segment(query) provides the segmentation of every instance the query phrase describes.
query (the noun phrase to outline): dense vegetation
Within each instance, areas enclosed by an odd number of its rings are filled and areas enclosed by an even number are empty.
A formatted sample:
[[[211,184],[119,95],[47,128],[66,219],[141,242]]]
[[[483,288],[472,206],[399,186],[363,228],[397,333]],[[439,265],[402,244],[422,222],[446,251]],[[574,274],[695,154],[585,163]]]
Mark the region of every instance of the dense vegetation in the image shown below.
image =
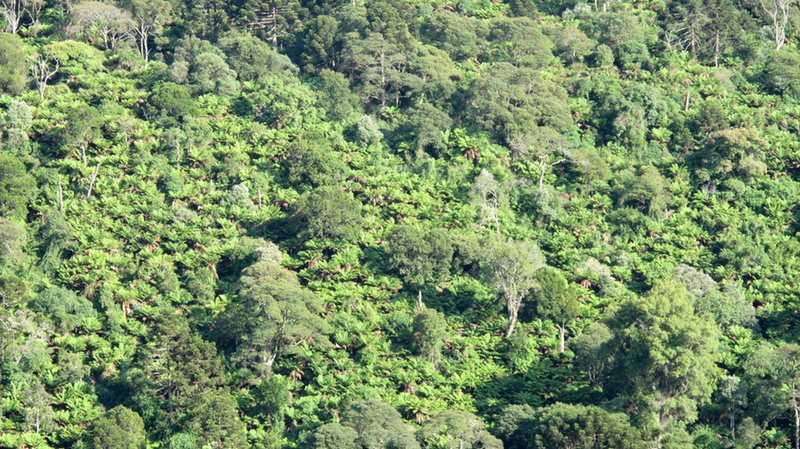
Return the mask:
[[[0,447],[111,449],[301,448],[305,449],[557,449],[800,448],[800,139],[800,11],[788,0],[596,0],[590,4],[572,0],[130,0],[112,1],[1,0],[4,33],[0,33]]]

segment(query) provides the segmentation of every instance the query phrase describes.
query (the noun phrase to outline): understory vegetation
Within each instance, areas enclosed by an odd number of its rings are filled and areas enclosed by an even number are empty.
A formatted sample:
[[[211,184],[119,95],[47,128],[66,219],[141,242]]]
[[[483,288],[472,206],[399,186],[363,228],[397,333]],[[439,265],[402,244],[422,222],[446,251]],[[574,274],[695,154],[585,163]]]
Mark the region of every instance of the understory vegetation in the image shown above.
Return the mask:
[[[4,32],[0,32],[0,447],[15,449],[266,449],[800,449],[800,48],[800,11],[788,0],[563,0],[127,0],[113,1],[0,0]]]

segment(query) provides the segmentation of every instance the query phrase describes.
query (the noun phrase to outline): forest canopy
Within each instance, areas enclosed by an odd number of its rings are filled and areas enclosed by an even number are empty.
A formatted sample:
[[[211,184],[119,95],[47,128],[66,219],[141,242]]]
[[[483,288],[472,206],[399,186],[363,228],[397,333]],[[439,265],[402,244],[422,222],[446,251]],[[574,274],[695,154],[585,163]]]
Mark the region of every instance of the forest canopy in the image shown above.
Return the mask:
[[[419,0],[0,0],[0,448],[20,449],[800,449],[800,118],[800,8],[791,0]]]

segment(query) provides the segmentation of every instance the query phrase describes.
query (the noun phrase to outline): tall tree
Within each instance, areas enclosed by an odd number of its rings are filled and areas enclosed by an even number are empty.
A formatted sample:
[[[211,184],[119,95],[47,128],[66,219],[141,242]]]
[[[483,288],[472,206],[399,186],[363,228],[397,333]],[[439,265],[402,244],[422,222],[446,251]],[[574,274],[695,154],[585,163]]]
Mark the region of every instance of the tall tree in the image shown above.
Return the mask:
[[[483,247],[483,253],[479,264],[484,277],[488,283],[505,300],[508,320],[508,326],[504,336],[509,337],[513,334],[523,302],[528,295],[537,284],[536,279],[536,271],[544,265],[544,259],[537,245],[532,242],[509,240],[499,235],[492,235],[485,240]]]
[[[509,406],[504,409],[498,420],[497,430],[505,442],[508,449],[643,449],[647,446],[639,430],[630,423],[628,417],[622,413],[612,413],[595,406],[590,406],[556,403],[549,406],[533,410],[526,406]]]
[[[0,33],[0,90],[10,94],[15,95],[22,93],[26,88],[28,81],[28,70],[27,57],[23,40],[16,35],[4,33]]]
[[[5,19],[7,33],[17,34],[22,23],[22,20],[25,14],[25,6],[23,0],[0,0],[0,11]]]
[[[300,284],[295,273],[281,266],[282,255],[275,245],[271,244],[257,251],[257,261],[243,271],[239,284],[239,300],[231,304],[219,319],[220,334],[225,342],[232,343],[235,350],[234,359],[257,379],[263,378],[269,374],[272,366],[280,357],[295,353],[303,343],[325,346],[330,344],[326,336],[331,329],[321,316],[322,309],[319,298]]]
[[[192,435],[197,437],[198,447],[210,447],[216,449],[238,449],[247,447],[247,440],[244,425],[239,417],[239,412],[236,402],[227,389],[207,389],[200,392],[194,399],[195,404],[188,413],[186,428]]]
[[[291,217],[299,228],[297,233],[306,238],[337,238],[352,239],[356,237],[359,231],[359,225],[362,221],[361,214],[361,203],[353,197],[352,193],[346,192],[337,186],[322,186],[302,198],[295,207]]]
[[[496,179],[494,175],[486,169],[482,169],[480,173],[475,178],[470,193],[470,202],[478,208],[479,216],[479,223],[481,227],[485,228],[489,225],[493,226],[496,233],[500,233],[500,212],[503,207],[507,205],[508,199],[508,187]]]
[[[608,367],[610,373],[614,373],[606,384],[610,393],[619,396],[636,409],[646,424],[655,424],[655,446],[661,449],[663,439],[674,420],[693,422],[697,417],[698,403],[708,400],[714,388],[714,381],[720,371],[717,366],[719,330],[710,317],[696,314],[694,308],[694,298],[682,285],[671,283],[663,283],[656,286],[647,296],[634,298],[626,301],[608,322],[614,337],[609,340],[609,352],[613,358]],[[653,416],[653,422],[647,422],[647,416]]]
[[[448,410],[436,414],[426,421],[422,428],[417,431],[417,436],[424,449],[503,449],[502,442],[490,434],[486,429],[486,425],[476,416],[468,412]]]
[[[172,20],[172,8],[171,3],[167,0],[126,0],[125,5],[132,15],[135,23],[134,30],[138,40],[138,50],[142,58],[146,63],[149,62],[151,53],[151,39],[161,34],[164,30],[164,26]]]
[[[93,449],[144,449],[146,444],[146,433],[143,420],[136,412],[123,406],[117,406],[107,412],[99,419],[94,423],[93,432]]]
[[[163,432],[171,431],[172,427],[179,427],[186,413],[197,405],[197,399],[200,392],[219,387],[223,381],[221,364],[218,359],[214,344],[205,340],[191,330],[185,317],[171,309],[158,309],[157,318],[151,329],[150,336],[142,352],[141,367],[136,367],[126,374],[132,388],[135,392],[134,399],[149,426]]]
[[[575,288],[571,287],[559,271],[550,267],[543,267],[536,274],[536,308],[537,312],[557,323],[559,329],[560,353],[565,352],[565,331],[566,323],[576,317],[579,305]]]
[[[447,323],[443,314],[434,310],[421,310],[414,318],[412,340],[415,352],[419,355],[425,356],[431,364],[436,364],[440,358],[442,349],[448,336]]]
[[[34,178],[28,174],[26,167],[18,158],[8,154],[0,154],[0,216],[12,218],[24,218],[27,213],[27,204],[34,196],[36,192],[36,183]]]
[[[134,23],[133,18],[129,12],[117,7],[112,4],[96,1],[87,1],[79,3],[72,8],[71,16],[72,20],[69,32],[81,33],[89,36],[94,40],[99,36],[104,49],[115,49],[119,42],[129,37],[129,33],[133,31]]]
[[[775,46],[775,51],[780,50],[786,41],[786,28],[789,22],[793,0],[759,0],[759,4],[769,20]]]
[[[538,71],[525,67],[521,68],[505,62],[498,62],[484,66],[474,80],[468,94],[468,107],[466,111],[466,119],[483,128],[494,133],[497,137],[507,143],[520,134],[538,126],[548,126],[563,132],[569,130],[573,124],[571,116],[566,104],[567,93],[564,89],[551,81],[544,79]]]
[[[412,428],[403,422],[401,415],[391,406],[377,399],[355,401],[345,413],[341,421],[342,425],[352,428],[357,432],[358,436],[357,442],[364,448],[379,449],[419,449],[419,445],[415,438]]]
[[[800,345],[792,343],[782,343],[776,346],[762,344],[754,353],[746,365],[747,372],[751,379],[763,416],[770,418],[780,415],[783,410],[787,410],[791,413],[794,426],[794,449],[800,449]]]
[[[402,45],[391,41],[379,33],[371,33],[362,39],[357,33],[350,33],[346,38],[343,53],[343,66],[348,68],[351,80],[356,87],[365,103],[374,102],[383,108],[390,105],[399,106],[402,100],[410,96],[414,85],[419,85],[421,80],[408,73],[408,56]]]
[[[422,297],[422,288],[426,283],[438,281],[448,275],[453,255],[453,247],[448,236],[444,231],[437,229],[423,230],[418,227],[409,225],[403,225],[394,228],[387,238],[386,245],[389,253],[388,262],[390,267],[404,278],[405,282],[414,286],[417,290],[419,312],[424,309]]]

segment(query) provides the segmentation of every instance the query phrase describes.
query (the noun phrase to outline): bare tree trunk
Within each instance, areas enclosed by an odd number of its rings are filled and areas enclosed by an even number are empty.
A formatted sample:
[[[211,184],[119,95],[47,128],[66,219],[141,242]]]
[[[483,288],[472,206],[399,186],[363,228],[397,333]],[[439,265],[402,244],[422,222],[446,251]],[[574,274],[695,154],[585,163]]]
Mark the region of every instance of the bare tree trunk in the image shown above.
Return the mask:
[[[138,25],[135,29],[136,34],[138,35],[139,41],[139,49],[140,55],[144,60],[147,65],[149,62],[149,55],[150,51],[148,42],[151,29],[149,25],[144,21],[146,20],[140,18],[138,24]]]
[[[60,61],[56,60],[51,68],[49,57],[41,54],[36,54],[32,67],[32,71],[40,97],[43,100],[48,81],[58,72],[60,65]]]
[[[95,168],[91,177],[89,187],[87,191],[87,195],[86,196],[87,200],[90,198],[93,188],[95,182],[98,175],[101,164],[99,161]]]
[[[540,193],[543,189],[543,185],[545,174],[546,168],[546,164],[544,160],[540,160],[540,166],[539,187],[539,191]]]
[[[505,337],[508,338],[513,334],[518,318],[519,305],[516,304],[516,300],[511,300],[508,305],[508,318],[509,322]]]
[[[422,293],[421,289],[418,289],[418,310],[419,312],[423,312],[425,307],[423,301],[422,297]]]
[[[785,31],[789,18],[789,11],[792,0],[772,0],[769,2],[762,0],[760,2],[761,7],[772,21],[772,28],[774,36],[776,51],[780,50],[785,42]]]
[[[63,191],[60,174],[58,177],[58,189],[59,209],[63,213],[64,209]]]
[[[15,34],[19,31],[23,14],[25,10],[22,0],[2,0],[0,3],[0,7],[2,7],[2,13],[6,20],[6,28],[9,33]]]
[[[560,339],[560,348],[559,353],[564,353],[565,351],[565,326],[562,322],[559,327]]]

